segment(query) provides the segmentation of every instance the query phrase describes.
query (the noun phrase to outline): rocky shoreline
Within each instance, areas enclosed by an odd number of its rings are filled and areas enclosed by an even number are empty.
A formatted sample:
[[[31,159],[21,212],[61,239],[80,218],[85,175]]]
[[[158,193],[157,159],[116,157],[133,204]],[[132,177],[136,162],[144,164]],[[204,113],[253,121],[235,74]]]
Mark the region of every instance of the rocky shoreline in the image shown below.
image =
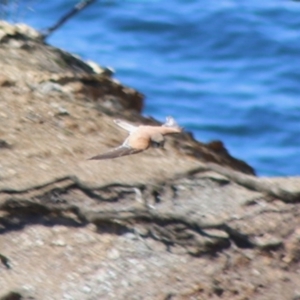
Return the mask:
[[[108,161],[89,161],[85,159],[120,144],[126,134],[114,126],[113,119],[120,118],[136,123],[159,124],[156,120],[141,116],[145,96],[131,88],[124,86],[113,78],[111,70],[86,62],[62,50],[43,43],[39,33],[24,25],[13,26],[4,22],[0,22],[0,222],[0,299],[219,299],[298,299],[300,295],[300,231],[298,214],[300,195],[300,178],[256,178],[254,169],[245,162],[231,156],[221,141],[213,141],[207,144],[195,140],[190,132],[167,138],[166,150],[152,149],[141,154]]]

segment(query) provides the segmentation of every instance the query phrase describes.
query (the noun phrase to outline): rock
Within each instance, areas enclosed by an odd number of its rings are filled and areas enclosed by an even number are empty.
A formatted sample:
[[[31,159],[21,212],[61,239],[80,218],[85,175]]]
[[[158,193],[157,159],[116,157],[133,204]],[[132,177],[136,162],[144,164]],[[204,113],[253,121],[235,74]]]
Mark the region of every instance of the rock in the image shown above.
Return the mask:
[[[86,161],[87,158],[120,144],[126,134],[114,126],[113,118],[122,118],[134,123],[159,124],[155,119],[142,117],[143,95],[111,78],[112,73],[61,50],[42,43],[39,33],[27,27],[15,26],[1,22],[0,27],[0,67],[2,71],[0,82],[1,90],[0,113],[0,275],[1,299],[239,299],[292,299],[298,297],[299,277],[299,220],[300,178],[259,178],[254,176],[254,169],[245,162],[231,156],[222,141],[213,141],[207,144],[197,141],[188,132],[167,139],[165,151],[151,149],[143,153],[108,161]]]

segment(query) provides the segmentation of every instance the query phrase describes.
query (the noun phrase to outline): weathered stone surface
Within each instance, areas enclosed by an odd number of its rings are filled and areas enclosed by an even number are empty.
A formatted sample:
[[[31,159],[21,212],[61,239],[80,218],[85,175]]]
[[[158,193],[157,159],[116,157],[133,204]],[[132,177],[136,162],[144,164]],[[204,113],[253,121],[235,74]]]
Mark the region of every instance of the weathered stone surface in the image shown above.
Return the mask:
[[[112,120],[116,117],[149,124],[158,122],[139,115],[144,101],[141,94],[116,82],[106,71],[97,73],[80,59],[40,42],[38,35],[0,22],[0,262],[0,299],[209,299],[297,299],[300,294],[299,223],[300,178],[257,178],[249,165],[230,156],[222,143],[217,141],[206,144],[196,141],[187,132],[168,139],[165,150],[149,150],[141,154],[108,161],[87,161],[86,158],[118,145],[127,134],[114,126]]]

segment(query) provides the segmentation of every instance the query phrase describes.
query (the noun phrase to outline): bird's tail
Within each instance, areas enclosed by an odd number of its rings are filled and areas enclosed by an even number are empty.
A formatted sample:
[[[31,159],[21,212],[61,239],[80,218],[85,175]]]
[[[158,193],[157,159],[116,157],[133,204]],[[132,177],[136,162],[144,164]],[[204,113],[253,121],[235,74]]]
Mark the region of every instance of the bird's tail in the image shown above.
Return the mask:
[[[131,133],[132,132],[136,130],[137,128],[137,126],[131,124],[125,121],[118,119],[114,120],[114,121],[117,125]]]

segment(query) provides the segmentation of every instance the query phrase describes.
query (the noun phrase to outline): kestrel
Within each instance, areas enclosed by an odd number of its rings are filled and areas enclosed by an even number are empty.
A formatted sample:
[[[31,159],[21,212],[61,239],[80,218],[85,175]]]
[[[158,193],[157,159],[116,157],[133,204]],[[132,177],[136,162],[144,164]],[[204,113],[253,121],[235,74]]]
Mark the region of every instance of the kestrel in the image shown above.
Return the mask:
[[[111,159],[119,157],[138,153],[148,149],[150,147],[158,148],[163,148],[165,140],[164,135],[178,133],[182,132],[183,129],[177,125],[176,121],[171,117],[167,117],[165,123],[161,126],[156,126],[142,125],[136,126],[122,120],[113,120],[116,124],[129,132],[129,135],[122,145],[107,152],[90,158],[90,160],[94,160]]]

